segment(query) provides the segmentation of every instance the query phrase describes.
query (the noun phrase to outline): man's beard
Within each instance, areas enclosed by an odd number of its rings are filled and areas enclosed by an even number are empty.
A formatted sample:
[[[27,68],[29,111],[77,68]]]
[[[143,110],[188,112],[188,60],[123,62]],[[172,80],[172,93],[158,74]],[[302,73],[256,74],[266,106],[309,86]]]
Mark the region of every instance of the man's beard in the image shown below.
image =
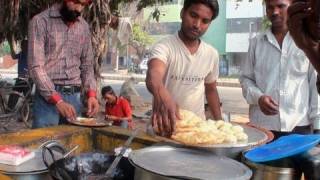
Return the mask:
[[[77,19],[81,14],[81,13],[77,11],[73,11],[69,10],[65,4],[63,4],[61,9],[60,10],[61,15],[63,20],[67,22],[73,22],[77,20]]]

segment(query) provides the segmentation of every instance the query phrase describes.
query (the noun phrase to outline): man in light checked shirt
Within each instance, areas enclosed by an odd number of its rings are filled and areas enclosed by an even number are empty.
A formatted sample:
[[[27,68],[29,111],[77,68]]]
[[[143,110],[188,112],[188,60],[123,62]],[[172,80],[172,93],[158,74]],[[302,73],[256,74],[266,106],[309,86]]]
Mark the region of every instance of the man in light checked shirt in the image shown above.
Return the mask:
[[[271,27],[266,32],[251,39],[249,48],[248,57],[241,67],[242,72],[240,80],[243,90],[243,94],[245,98],[250,105],[249,110],[250,123],[270,130],[274,133],[275,138],[292,133],[309,134],[318,129],[317,125],[320,120],[320,100],[316,88],[316,73],[303,51],[298,48],[288,32],[287,19],[287,9],[293,0],[266,0],[266,10],[267,16],[272,23]]]

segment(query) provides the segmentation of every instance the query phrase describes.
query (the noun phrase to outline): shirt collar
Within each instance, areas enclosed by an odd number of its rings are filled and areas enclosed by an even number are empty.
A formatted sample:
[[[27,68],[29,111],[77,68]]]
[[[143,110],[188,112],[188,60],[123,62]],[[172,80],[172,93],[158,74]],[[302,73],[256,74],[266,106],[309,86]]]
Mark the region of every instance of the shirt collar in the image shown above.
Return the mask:
[[[276,40],[274,35],[271,30],[271,28],[269,28],[263,33],[264,35],[267,39],[267,40],[271,41],[272,40]],[[287,32],[285,36],[286,37],[290,37],[289,33]]]
[[[268,28],[263,34],[266,40],[268,40],[270,42],[276,41],[275,37],[271,30],[271,28]]]
[[[119,104],[120,102],[120,97],[116,96],[116,103],[115,104],[111,104],[107,103],[107,106],[112,107]]]
[[[62,17],[61,16],[60,10],[62,5],[61,3],[59,4],[55,4],[50,8],[49,13],[49,17],[56,18]]]
[[[279,49],[281,52],[281,49],[278,43],[274,34],[272,33],[271,28],[268,28],[263,34],[265,38],[265,40],[269,42]],[[283,47],[285,43],[287,44],[291,42],[292,40],[292,39],[289,32],[287,32],[284,38],[282,46],[283,44]]]
[[[60,12],[60,10],[62,5],[61,3],[59,4],[54,4],[50,9],[49,13],[49,17],[54,18],[62,18],[62,16]],[[70,26],[74,24],[76,22],[79,21],[79,17],[80,18],[79,16],[75,22],[68,22],[67,21],[67,25]]]
[[[190,54],[191,55],[190,51],[189,50],[182,40],[179,36],[179,32],[180,31],[176,32],[174,36],[175,36],[179,44],[181,44],[181,45],[186,53]],[[193,55],[197,54],[198,53],[200,48],[202,48],[203,43],[201,39],[199,37],[199,46],[197,50]]]

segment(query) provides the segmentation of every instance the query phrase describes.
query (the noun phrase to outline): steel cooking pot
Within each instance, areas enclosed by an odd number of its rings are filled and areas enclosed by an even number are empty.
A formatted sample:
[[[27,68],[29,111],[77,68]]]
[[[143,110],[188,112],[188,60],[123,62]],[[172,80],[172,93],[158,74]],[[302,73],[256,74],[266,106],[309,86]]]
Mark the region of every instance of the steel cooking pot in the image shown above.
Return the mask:
[[[0,164],[0,172],[16,180],[38,180],[51,179],[46,166],[43,161],[43,156],[49,156],[49,154],[43,154],[42,152],[42,148],[46,147],[48,148],[52,148],[56,158],[58,158],[62,156],[62,155],[65,151],[63,147],[56,141],[52,140],[51,140],[44,143],[36,150],[35,151],[35,157],[17,166],[11,166],[3,164]],[[47,163],[50,163],[49,159]]]
[[[253,173],[252,180],[262,180],[260,179],[269,180],[300,180],[301,178],[302,172],[298,169],[296,167],[294,162],[290,157],[277,160],[270,161],[262,163],[256,163],[246,159],[244,155],[247,152],[243,152],[242,155],[242,162],[247,165],[251,169]]]
[[[73,180],[80,179],[86,177],[95,176],[95,177],[99,176],[103,177],[104,174],[113,161],[116,156],[108,154],[97,152],[91,152],[89,153],[84,153],[76,156],[64,158],[65,159],[60,159],[52,163],[49,167],[49,172],[52,178],[58,180]],[[114,180],[133,180],[134,176],[134,168],[129,162],[127,158],[122,158],[112,176]]]
[[[229,179],[238,180],[246,180],[250,179],[252,172],[248,167],[241,163],[232,159],[225,157],[215,155],[211,152],[184,148],[178,148],[170,146],[153,146],[131,152],[129,156],[129,160],[135,167],[135,180],[165,180],[188,179],[193,179],[210,180],[214,179],[225,180]]]
[[[51,179],[47,169],[42,160],[42,156],[41,151],[37,150],[39,151],[35,151],[35,157],[32,159],[23,163],[20,165],[16,166],[12,166],[1,164],[0,165],[0,171],[1,173],[10,177],[15,180],[36,180]]]

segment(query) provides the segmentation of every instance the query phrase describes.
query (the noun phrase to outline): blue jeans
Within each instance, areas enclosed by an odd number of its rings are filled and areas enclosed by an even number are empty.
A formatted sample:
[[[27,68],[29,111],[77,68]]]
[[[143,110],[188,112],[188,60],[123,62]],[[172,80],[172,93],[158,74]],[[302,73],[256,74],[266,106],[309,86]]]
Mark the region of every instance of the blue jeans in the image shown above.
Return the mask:
[[[125,128],[127,129],[128,127],[128,121],[121,121],[120,126],[120,127]]]
[[[34,115],[33,121],[32,128],[39,128],[53,126],[61,124],[66,124],[67,122],[66,118],[61,117],[55,105],[49,103],[38,93],[40,92],[36,92],[34,100],[33,111],[33,117]],[[82,104],[80,96],[80,93],[66,94],[64,94],[58,91],[61,95],[64,101],[74,106],[78,116],[81,115]]]

